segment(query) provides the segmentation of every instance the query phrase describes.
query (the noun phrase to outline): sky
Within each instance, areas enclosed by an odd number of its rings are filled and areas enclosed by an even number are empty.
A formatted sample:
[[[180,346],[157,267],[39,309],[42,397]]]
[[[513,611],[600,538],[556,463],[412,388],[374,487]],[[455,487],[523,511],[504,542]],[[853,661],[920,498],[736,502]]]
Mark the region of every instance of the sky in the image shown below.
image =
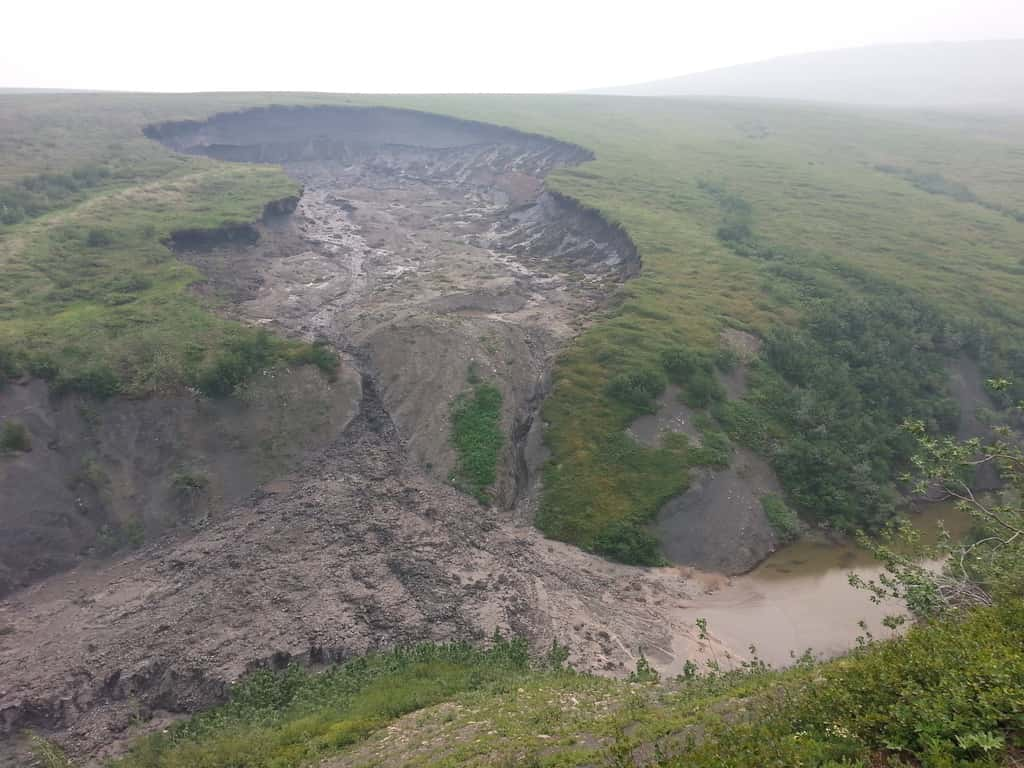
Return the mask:
[[[294,0],[290,1],[179,0],[159,4],[127,0],[25,0],[6,3],[1,18],[6,31],[0,51],[0,86],[156,91],[289,90],[374,93],[397,92],[560,92],[641,82],[788,54],[882,43],[1024,38],[1024,0],[677,0],[613,2],[598,0],[445,0],[413,2],[381,0]]]

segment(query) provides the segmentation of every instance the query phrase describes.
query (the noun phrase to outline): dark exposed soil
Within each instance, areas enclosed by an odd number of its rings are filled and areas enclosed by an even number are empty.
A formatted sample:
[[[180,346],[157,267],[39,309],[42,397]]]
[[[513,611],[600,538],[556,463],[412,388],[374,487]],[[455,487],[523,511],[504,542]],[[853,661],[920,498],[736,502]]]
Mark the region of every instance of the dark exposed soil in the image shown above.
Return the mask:
[[[630,425],[627,432],[635,440],[646,447],[659,447],[662,443],[662,437],[667,433],[685,434],[695,446],[700,444],[701,435],[694,423],[694,411],[680,401],[680,388],[675,385],[669,385],[657,399],[655,412],[637,417]]]
[[[500,510],[480,508],[462,494],[430,478],[410,461],[398,433],[368,379],[359,416],[338,439],[303,468],[191,535],[161,541],[107,568],[84,567],[17,593],[0,605],[0,625],[12,628],[0,641],[0,726],[7,735],[29,726],[57,732],[75,754],[93,754],[120,735],[139,714],[191,711],[223,699],[229,683],[256,663],[285,664],[292,657],[316,662],[344,658],[370,649],[419,640],[483,639],[495,629],[527,635],[542,648],[554,637],[570,644],[573,661],[583,668],[624,672],[640,645],[667,667],[679,667],[688,656],[699,657],[684,581],[673,569],[647,571],[603,562],[566,545],[545,541],[530,527],[516,527]]]
[[[137,400],[116,399],[102,402],[75,395],[55,396],[43,381],[16,382],[0,393],[0,420],[12,418],[28,428],[33,451],[0,456],[0,595],[76,564],[82,557],[101,556],[173,525],[192,523],[238,501],[262,483],[292,468],[310,451],[333,439],[354,416],[360,396],[359,378],[351,368],[342,368],[337,383],[330,383],[314,368],[266,373],[251,384],[242,397],[220,401],[184,395]]]
[[[738,446],[731,466],[723,470],[701,470],[686,492],[668,502],[659,512],[654,528],[670,561],[728,574],[744,573],[752,569],[776,549],[777,541],[762,508],[761,497],[768,494],[780,494],[781,488],[773,471],[766,461],[747,449]]]

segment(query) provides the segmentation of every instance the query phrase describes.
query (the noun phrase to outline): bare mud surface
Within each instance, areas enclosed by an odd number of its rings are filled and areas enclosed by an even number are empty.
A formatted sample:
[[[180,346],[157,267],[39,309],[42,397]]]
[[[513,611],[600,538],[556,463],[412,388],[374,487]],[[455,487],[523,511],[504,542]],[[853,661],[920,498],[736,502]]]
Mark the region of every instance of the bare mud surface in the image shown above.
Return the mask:
[[[223,700],[229,683],[255,664],[334,660],[382,647],[425,640],[484,639],[496,628],[526,636],[540,648],[558,636],[580,668],[624,673],[640,647],[665,670],[700,656],[683,577],[673,569],[653,571],[617,566],[542,538],[528,525],[531,471],[543,457],[535,414],[545,393],[553,357],[582,327],[589,312],[611,300],[617,285],[640,266],[629,238],[595,214],[543,189],[543,177],[553,168],[590,157],[577,147],[484,126],[389,110],[275,110],[152,131],[177,148],[228,159],[279,162],[305,187],[300,199],[273,204],[261,224],[226,231],[177,233],[174,247],[208,276],[200,289],[230,296],[232,315],[294,336],[325,339],[342,352],[345,370],[360,371],[362,400],[350,426],[291,476],[275,479],[230,512],[209,517],[195,534],[176,533],[112,565],[88,564],[12,594],[0,607],[0,732],[9,735],[29,726],[55,734],[78,756],[98,756],[141,716],[188,712]],[[501,466],[497,507],[486,510],[445,484],[454,464],[448,420],[453,399],[466,390],[470,370],[503,390],[502,426],[510,439]]]
[[[700,445],[701,435],[694,423],[694,411],[679,400],[680,390],[678,386],[670,384],[656,400],[656,411],[652,414],[645,414],[635,419],[630,425],[627,432],[634,440],[647,447],[660,447],[664,433],[686,434],[692,445]]]
[[[781,488],[773,471],[766,461],[746,448],[736,447],[732,465],[724,470],[705,470],[698,472],[687,492],[671,500],[660,510],[654,526],[666,556],[672,562],[694,566],[703,570],[737,574],[749,571],[775,550],[777,545],[776,537],[763,511],[760,498],[766,494],[781,494]]]
[[[192,536],[165,540],[106,568],[83,567],[15,594],[0,606],[0,692],[0,726],[8,736],[30,726],[57,733],[76,755],[97,755],[136,719],[157,712],[188,712],[222,700],[229,684],[258,662],[281,665],[293,657],[318,663],[407,642],[460,638],[483,641],[495,628],[527,636],[541,648],[556,637],[569,644],[579,668],[623,673],[640,647],[664,669],[679,669],[686,658],[700,658],[686,580],[674,569],[644,570],[606,563],[565,545],[546,541],[532,528],[515,526],[501,511],[481,509],[463,495],[426,475],[409,459],[397,430],[368,385],[360,415],[338,440],[297,473],[275,484]]]
[[[513,439],[503,457],[497,496],[504,507],[512,507],[527,483],[526,456],[517,455],[548,386],[547,377],[554,356],[584,325],[588,313],[612,299],[617,284],[640,268],[635,247],[621,231],[571,201],[543,190],[543,177],[554,168],[589,158],[579,147],[495,128],[391,110],[281,110],[254,110],[257,125],[228,123],[182,129],[171,145],[216,156],[279,160],[305,190],[292,215],[269,217],[259,228],[259,243],[182,251],[182,257],[207,273],[212,288],[235,298],[234,312],[244,320],[279,327],[285,334],[325,338],[353,356],[378,385],[385,405],[413,457],[436,478],[447,480],[455,463],[447,425],[453,399],[466,389],[470,369],[500,388],[504,397],[503,428]],[[225,140],[253,142],[228,148]]]
[[[212,400],[185,395],[140,400],[115,399],[101,402],[75,395],[54,397],[46,383],[37,380],[12,384],[0,392],[0,420],[12,417],[27,427],[33,450],[0,456],[0,595],[78,563],[82,558],[100,556],[169,527],[196,522],[238,502],[261,483],[295,467],[306,455],[337,436],[355,415],[361,395],[359,375],[343,366],[335,383],[329,382],[314,368],[268,372],[256,379],[238,399]]]

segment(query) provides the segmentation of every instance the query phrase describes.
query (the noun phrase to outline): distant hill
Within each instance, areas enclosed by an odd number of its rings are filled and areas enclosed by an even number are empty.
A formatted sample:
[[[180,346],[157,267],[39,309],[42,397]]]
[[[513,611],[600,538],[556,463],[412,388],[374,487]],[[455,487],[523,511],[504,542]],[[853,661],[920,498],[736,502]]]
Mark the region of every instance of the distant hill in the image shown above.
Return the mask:
[[[792,99],[872,105],[951,108],[978,107],[1024,109],[1024,40],[983,41],[885,45],[792,55],[661,80],[593,91],[598,93],[655,96],[709,95],[754,98]]]

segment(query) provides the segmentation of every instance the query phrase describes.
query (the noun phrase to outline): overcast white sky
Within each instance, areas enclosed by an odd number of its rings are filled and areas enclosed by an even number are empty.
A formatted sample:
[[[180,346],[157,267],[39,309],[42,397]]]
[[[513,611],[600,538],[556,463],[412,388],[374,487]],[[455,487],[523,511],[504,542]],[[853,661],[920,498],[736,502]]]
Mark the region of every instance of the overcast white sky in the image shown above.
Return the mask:
[[[380,0],[250,0],[246,1],[190,0],[156,3],[139,0],[9,0],[0,15],[5,32],[0,52],[0,86],[85,88],[166,91],[223,90],[307,90],[349,92],[555,92],[644,81],[792,53],[878,43],[1024,37],[1024,0],[681,0],[609,2],[598,0],[448,0],[412,2]]]

